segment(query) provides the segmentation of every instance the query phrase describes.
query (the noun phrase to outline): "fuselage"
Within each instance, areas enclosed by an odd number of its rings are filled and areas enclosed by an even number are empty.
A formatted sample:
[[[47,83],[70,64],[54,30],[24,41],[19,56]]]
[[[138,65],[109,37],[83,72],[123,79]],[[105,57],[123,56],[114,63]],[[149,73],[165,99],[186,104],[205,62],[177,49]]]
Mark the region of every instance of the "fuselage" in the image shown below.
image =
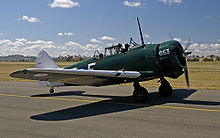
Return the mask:
[[[158,78],[162,76],[165,76],[173,78],[177,78],[181,75],[183,74],[183,67],[186,63],[185,58],[183,55],[183,49],[180,43],[176,41],[172,40],[173,41],[169,41],[159,44],[150,44],[139,46],[134,47],[132,48],[128,51],[124,53],[120,53],[107,56],[102,57],[104,58],[97,59],[94,57],[91,58],[72,65],[64,68],[67,69],[75,69],[73,68],[82,69],[106,70],[118,70],[133,71],[137,71],[141,73],[141,77],[138,79],[141,81],[153,79]]]

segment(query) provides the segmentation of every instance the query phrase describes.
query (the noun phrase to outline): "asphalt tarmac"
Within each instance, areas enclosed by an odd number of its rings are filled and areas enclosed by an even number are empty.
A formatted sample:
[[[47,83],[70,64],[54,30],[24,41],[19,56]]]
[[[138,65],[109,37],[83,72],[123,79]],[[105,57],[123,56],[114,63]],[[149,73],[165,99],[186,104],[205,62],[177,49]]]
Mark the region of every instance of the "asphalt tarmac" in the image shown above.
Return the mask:
[[[66,87],[55,89],[57,93],[53,94],[48,94],[48,88],[39,87],[37,83],[23,82],[0,82],[0,137],[56,137],[142,137],[203,137],[220,138],[220,90],[197,90],[175,89],[173,95],[169,98],[162,98],[158,93],[156,88],[148,88],[149,94],[149,99],[146,103],[140,104],[134,102],[131,96],[133,87],[123,86],[89,87]]]

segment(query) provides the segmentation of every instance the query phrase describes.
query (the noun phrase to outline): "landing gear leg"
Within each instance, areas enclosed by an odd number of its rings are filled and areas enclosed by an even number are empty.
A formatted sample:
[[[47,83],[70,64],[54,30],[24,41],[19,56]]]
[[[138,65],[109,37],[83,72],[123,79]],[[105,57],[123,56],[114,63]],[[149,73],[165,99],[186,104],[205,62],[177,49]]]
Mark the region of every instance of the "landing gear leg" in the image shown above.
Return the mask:
[[[141,87],[138,81],[135,81],[133,84],[134,88],[133,95],[134,100],[137,102],[145,102],[146,101],[148,97],[148,93],[147,89],[146,89],[143,87]]]
[[[159,88],[159,93],[161,96],[166,98],[171,96],[173,91],[172,87],[171,86],[167,80],[163,77],[161,77],[160,80],[161,84]]]
[[[51,94],[54,93],[54,88],[53,87],[49,89],[49,91]]]

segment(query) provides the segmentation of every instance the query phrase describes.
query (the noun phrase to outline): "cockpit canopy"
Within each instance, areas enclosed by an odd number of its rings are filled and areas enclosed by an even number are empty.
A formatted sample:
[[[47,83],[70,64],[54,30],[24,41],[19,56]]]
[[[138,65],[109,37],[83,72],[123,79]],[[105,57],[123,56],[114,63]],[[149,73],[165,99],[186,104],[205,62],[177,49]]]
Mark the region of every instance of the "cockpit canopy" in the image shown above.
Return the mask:
[[[120,44],[109,46],[111,47],[106,47],[105,49],[104,56],[102,53],[98,53],[100,52],[96,50],[94,54],[94,59],[98,59],[109,56],[116,55],[121,53],[125,53],[131,50],[132,49],[134,49],[139,47],[142,45],[140,45],[135,42],[134,42],[132,38],[130,38],[130,40],[129,44],[125,44],[123,47],[123,45],[119,43]]]
[[[119,54],[121,50],[122,46],[120,43],[117,45],[105,48],[105,54],[103,55],[107,56]]]

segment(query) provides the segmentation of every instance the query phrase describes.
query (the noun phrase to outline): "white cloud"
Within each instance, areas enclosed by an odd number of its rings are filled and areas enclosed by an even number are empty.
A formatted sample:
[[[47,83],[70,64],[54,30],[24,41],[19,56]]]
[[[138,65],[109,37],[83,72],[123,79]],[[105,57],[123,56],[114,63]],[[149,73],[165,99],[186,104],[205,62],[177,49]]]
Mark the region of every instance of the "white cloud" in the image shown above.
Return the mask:
[[[72,36],[74,34],[71,32],[65,32],[64,35],[68,36]]]
[[[63,33],[59,33],[56,35],[60,36],[63,36]]]
[[[27,40],[26,38],[15,38],[15,40],[14,41],[6,39],[4,39],[0,40],[0,55],[5,55],[20,54],[34,56],[38,54],[38,53],[41,49],[45,49],[50,50],[53,54],[53,56],[58,54],[59,53],[59,49],[61,49],[61,46],[56,45],[53,41],[38,40],[34,41]]]
[[[9,45],[7,44],[11,43],[11,41],[7,39],[4,39],[0,40],[0,45]]]
[[[65,8],[70,8],[79,6],[79,2],[70,0],[54,0],[53,3],[52,3],[48,5],[52,8],[58,8],[56,7]]]
[[[94,38],[89,40],[93,43],[100,43],[102,42],[98,40]]]
[[[56,34],[59,36],[72,36],[74,34],[71,32],[67,32],[61,33],[61,32]]]
[[[186,40],[188,41],[184,41],[184,43],[188,44],[192,44],[194,42],[191,40]]]
[[[83,49],[84,47],[84,46],[78,43],[73,41],[68,41],[70,42],[64,43],[68,46],[75,47],[75,48],[79,48]]]
[[[46,49],[51,56],[57,56],[65,54],[65,55],[84,54],[91,56],[92,56],[95,50],[99,50],[100,52],[104,49],[97,43],[91,43],[83,45],[79,43],[72,41],[71,41],[64,43],[58,44],[52,41],[44,40],[36,40],[32,41],[25,38],[15,38],[14,40],[4,39],[0,39],[0,55],[1,55],[22,54],[32,56],[36,56],[41,49]],[[212,55],[212,54],[220,56],[220,44],[216,43],[210,43],[212,44],[205,43],[201,43],[201,44],[194,42],[188,48],[188,50],[193,52],[191,53],[194,55],[204,55],[204,56],[208,55]],[[110,46],[114,43],[109,43],[111,44],[106,45]]]
[[[15,38],[16,41],[25,42],[28,40],[24,38]]]
[[[68,41],[63,43],[59,43],[59,44],[53,41],[47,40],[29,40],[25,38],[15,38],[14,40],[4,39],[0,39],[0,55],[1,55],[22,54],[32,56],[36,56],[41,49],[46,49],[51,56],[55,56],[64,55],[61,53],[69,54],[67,55],[82,54],[86,54],[90,56],[92,56],[93,55],[95,50],[99,50],[101,53],[104,48],[97,43],[91,43],[83,44],[76,42],[72,41]],[[206,43],[199,43],[193,42],[188,48],[189,52],[191,50],[193,55],[204,55],[204,56],[208,55],[212,55],[212,54],[220,56],[220,44],[218,43],[210,43],[212,44]],[[111,46],[115,43],[108,43],[105,45]],[[183,40],[180,41],[184,42]],[[113,42],[115,41],[110,41]]]
[[[144,35],[146,38],[151,39],[150,35],[148,34],[144,34]]]
[[[72,41],[68,41],[70,42],[65,43],[66,45],[71,46],[80,46],[80,44],[76,42]]]
[[[203,49],[204,50],[210,48],[211,48],[209,44],[200,44],[199,49]]]
[[[87,50],[98,50],[99,46],[96,44],[87,44],[84,49]]]
[[[51,45],[55,43],[52,41],[38,40],[36,41],[28,41],[25,43],[30,44],[36,44],[47,45]]]
[[[200,45],[198,43],[194,43],[190,45],[189,48],[190,49],[195,49]]]
[[[201,55],[199,56],[203,55],[205,56],[208,55],[216,55],[220,56],[220,44],[216,43],[217,44],[210,44],[204,43],[202,44],[195,43],[191,44],[188,48],[189,51],[192,51],[192,54],[195,55]]]
[[[175,40],[179,42],[183,41],[182,40],[181,38],[173,38],[173,40]]]
[[[25,39],[20,39],[16,38],[16,41],[13,42],[13,41],[6,39],[4,39],[0,40],[0,45],[2,45],[6,47],[9,47],[7,46],[11,47],[16,46],[17,47],[25,45],[24,40]]]
[[[139,7],[143,4],[142,3],[137,1],[133,1],[129,2],[130,1],[125,1],[122,3],[126,6],[131,7]]]
[[[220,39],[215,40],[218,42],[220,42]]]
[[[3,36],[4,34],[5,33],[0,33],[0,36]]]
[[[31,46],[23,48],[26,50],[34,50],[39,49],[38,51],[42,50],[41,49],[45,49],[56,48],[56,46],[52,45],[33,45]]]
[[[157,0],[161,2],[163,2],[165,5],[170,4],[168,5],[175,4],[180,4],[184,1],[182,0]]]
[[[107,36],[104,36],[98,39],[103,40],[108,40],[112,41],[116,39],[115,38]]]
[[[94,53],[92,53],[96,50],[100,51],[101,52],[103,50],[102,47],[101,47],[97,44],[89,44],[83,45],[73,41],[70,41],[64,44],[67,46],[65,50],[68,49],[69,49],[68,52],[71,51],[73,51],[78,54],[84,54],[92,56]]]
[[[35,17],[22,16],[24,17],[16,19],[19,21],[25,21],[29,22],[34,23],[40,22],[40,20]]]
[[[220,44],[210,44],[210,48],[212,49],[216,49],[220,50]]]

